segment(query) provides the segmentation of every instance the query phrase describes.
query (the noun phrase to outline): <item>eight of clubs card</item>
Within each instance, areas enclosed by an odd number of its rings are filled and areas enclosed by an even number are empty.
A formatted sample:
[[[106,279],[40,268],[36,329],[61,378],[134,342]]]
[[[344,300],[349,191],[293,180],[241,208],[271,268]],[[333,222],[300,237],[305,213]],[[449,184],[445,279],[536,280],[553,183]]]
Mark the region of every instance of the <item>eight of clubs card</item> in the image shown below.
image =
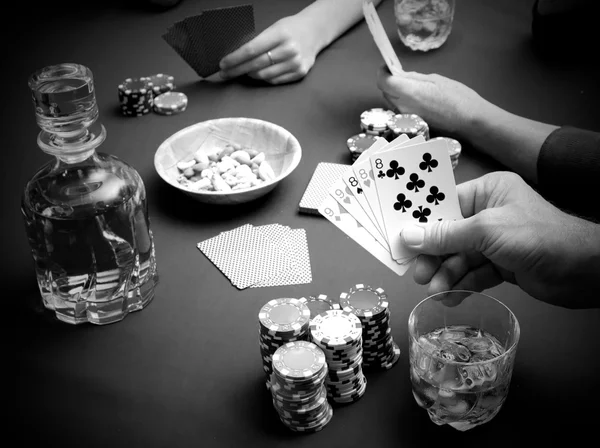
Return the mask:
[[[369,157],[363,159],[359,159],[352,165],[352,169],[360,186],[364,198],[368,205],[377,227],[387,240],[380,207],[378,201],[377,192],[374,181],[374,176],[371,167]],[[395,147],[398,145],[406,144],[411,141],[404,133],[391,142],[379,146],[368,155],[371,156],[385,150],[387,148]],[[380,141],[377,141],[370,149],[374,147]]]
[[[411,256],[411,252],[400,243],[400,232],[403,227],[409,224],[425,223],[443,219],[462,219],[453,172],[446,142],[438,140],[432,140],[418,145],[414,145],[376,154],[370,158],[375,178],[376,186],[391,254],[394,259],[403,259]]]

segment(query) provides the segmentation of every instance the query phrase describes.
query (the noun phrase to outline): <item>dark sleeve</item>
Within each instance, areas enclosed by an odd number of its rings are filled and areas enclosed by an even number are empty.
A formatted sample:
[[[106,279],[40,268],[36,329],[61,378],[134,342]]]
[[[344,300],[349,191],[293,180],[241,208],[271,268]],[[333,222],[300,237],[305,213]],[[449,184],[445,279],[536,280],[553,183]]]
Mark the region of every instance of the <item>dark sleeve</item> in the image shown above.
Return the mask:
[[[574,6],[572,10],[562,13],[541,15],[538,10],[538,0],[536,0],[533,7],[532,18],[532,35],[534,47],[544,56],[553,59],[570,59],[581,56],[590,58],[589,51],[596,51],[598,39],[597,28],[598,15],[600,11],[600,0],[590,0],[580,6]]]
[[[600,222],[600,133],[568,126],[564,126],[552,132],[543,143],[537,162],[538,184],[539,193],[565,211]]]

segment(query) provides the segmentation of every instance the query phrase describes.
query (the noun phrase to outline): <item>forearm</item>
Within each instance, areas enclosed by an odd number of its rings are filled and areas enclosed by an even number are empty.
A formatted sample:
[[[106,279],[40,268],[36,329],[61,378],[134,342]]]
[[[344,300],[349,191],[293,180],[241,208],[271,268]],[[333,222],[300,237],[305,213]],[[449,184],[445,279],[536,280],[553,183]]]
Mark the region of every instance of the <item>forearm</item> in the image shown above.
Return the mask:
[[[311,32],[318,38],[318,52],[324,49],[350,28],[358,22],[363,19],[362,4],[362,0],[316,0],[308,6],[298,13],[312,28]],[[372,3],[376,6],[382,1],[380,0],[372,0]]]
[[[568,285],[569,294],[565,296],[569,308],[600,308],[600,291],[598,287],[598,278],[600,274],[600,225],[577,217],[569,216],[572,221],[572,228],[571,235],[565,237],[565,242],[568,246],[566,255],[561,262],[569,273],[566,277]]]
[[[537,163],[540,150],[548,135],[559,127],[532,120],[512,114],[483,99],[481,105],[475,112],[474,115],[462,133],[467,140],[480,151],[489,155],[530,182],[537,183]]]

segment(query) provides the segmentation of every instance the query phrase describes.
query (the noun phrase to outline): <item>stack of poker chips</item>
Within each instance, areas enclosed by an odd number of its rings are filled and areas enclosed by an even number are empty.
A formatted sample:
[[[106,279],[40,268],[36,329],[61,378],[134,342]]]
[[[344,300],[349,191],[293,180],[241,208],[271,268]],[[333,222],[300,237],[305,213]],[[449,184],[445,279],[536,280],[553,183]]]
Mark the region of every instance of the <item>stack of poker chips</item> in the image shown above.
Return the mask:
[[[322,295],[315,296],[301,297],[299,300],[307,305],[310,311],[310,320],[314,319],[316,316],[329,310],[339,310],[340,308],[339,304],[330,299],[329,299],[327,295],[321,294]]]
[[[351,313],[361,321],[362,330],[363,368],[368,369],[391,369],[397,362],[400,356],[400,349],[394,341],[391,333],[389,305],[386,294],[382,288],[375,289],[366,285],[358,284],[348,292],[340,294],[340,305],[343,311]]]
[[[279,298],[267,302],[260,310],[258,315],[259,319],[259,343],[263,368],[265,372],[267,381],[266,380],[267,389],[271,386],[270,381],[273,370],[272,365],[272,358],[277,349],[287,343],[308,339],[308,335],[310,318],[310,311],[307,305],[298,299],[292,298]]]
[[[187,98],[183,93],[172,96],[162,96],[171,93],[175,89],[174,78],[175,77],[160,73],[148,77],[130,78],[125,79],[118,87],[119,100],[122,114],[126,116],[137,117],[145,115],[152,111],[165,115],[170,115],[177,112],[181,112],[185,110],[187,106]],[[157,105],[156,100],[162,98]]]
[[[340,310],[329,310],[314,317],[310,325],[310,340],[322,349],[327,359],[328,373],[325,383],[328,397],[336,403],[345,404],[353,403],[362,397],[366,391],[367,381],[362,371],[362,329],[360,321],[354,314]]]
[[[360,125],[362,131],[370,135],[384,137],[389,132],[390,128],[388,123],[395,115],[393,111],[381,108],[372,108],[363,112],[360,117]]]
[[[153,85],[149,77],[142,77],[140,78],[128,78],[118,85],[118,91],[122,114],[126,116],[135,116],[137,117],[145,115],[152,111],[153,101]]]
[[[387,124],[390,118],[394,116],[394,111],[381,108],[373,108],[364,111],[360,117],[360,126],[361,132],[347,139],[347,144],[348,148],[354,161],[379,138],[386,138],[390,131]]]
[[[459,160],[462,150],[461,144],[457,140],[447,137],[436,137],[431,140],[444,140],[447,142],[448,150],[450,157],[453,169],[455,169],[458,164]]]
[[[399,113],[394,115],[387,120],[387,125],[391,132],[390,138],[393,139],[405,133],[409,138],[413,138],[417,136],[422,135],[427,141],[429,138],[429,126],[421,117],[415,114],[403,114]]]
[[[290,429],[297,432],[317,432],[324,428],[329,422],[333,415],[333,410],[327,399],[327,390],[324,384],[327,373],[327,367],[326,358],[322,350],[313,343],[305,341],[288,342],[278,348],[273,355],[272,359],[273,372],[271,378],[271,391],[274,407],[278,413],[281,421]]]

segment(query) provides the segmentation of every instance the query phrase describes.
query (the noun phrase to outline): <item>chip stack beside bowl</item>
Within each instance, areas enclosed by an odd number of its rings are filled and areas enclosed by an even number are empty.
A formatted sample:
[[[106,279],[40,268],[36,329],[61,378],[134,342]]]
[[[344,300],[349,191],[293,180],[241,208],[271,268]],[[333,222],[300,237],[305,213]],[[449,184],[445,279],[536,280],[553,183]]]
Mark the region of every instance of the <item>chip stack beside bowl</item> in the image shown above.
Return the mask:
[[[267,302],[260,310],[258,315],[259,319],[259,344],[263,366],[266,376],[266,385],[269,390],[272,371],[272,357],[278,348],[287,343],[303,340],[307,340],[309,332],[310,312],[307,304],[295,298],[278,298]]]
[[[391,333],[389,305],[386,294],[382,288],[373,288],[367,285],[358,284],[348,292],[340,294],[340,305],[343,310],[357,316],[361,323],[362,329],[363,368],[368,369],[391,369],[397,362],[400,356],[400,349],[394,341]]]
[[[126,116],[142,116],[147,114],[152,111],[153,101],[153,85],[149,77],[142,77],[138,78],[128,78],[118,85],[118,91],[122,114]]]
[[[279,415],[280,420],[290,429],[297,432],[316,432],[322,430],[330,421],[333,415],[333,411],[327,399],[327,390],[324,383],[328,370],[325,356],[322,350],[313,343],[305,341],[288,342],[278,348],[272,356],[272,362],[273,370],[271,382],[271,391],[274,406]]]

